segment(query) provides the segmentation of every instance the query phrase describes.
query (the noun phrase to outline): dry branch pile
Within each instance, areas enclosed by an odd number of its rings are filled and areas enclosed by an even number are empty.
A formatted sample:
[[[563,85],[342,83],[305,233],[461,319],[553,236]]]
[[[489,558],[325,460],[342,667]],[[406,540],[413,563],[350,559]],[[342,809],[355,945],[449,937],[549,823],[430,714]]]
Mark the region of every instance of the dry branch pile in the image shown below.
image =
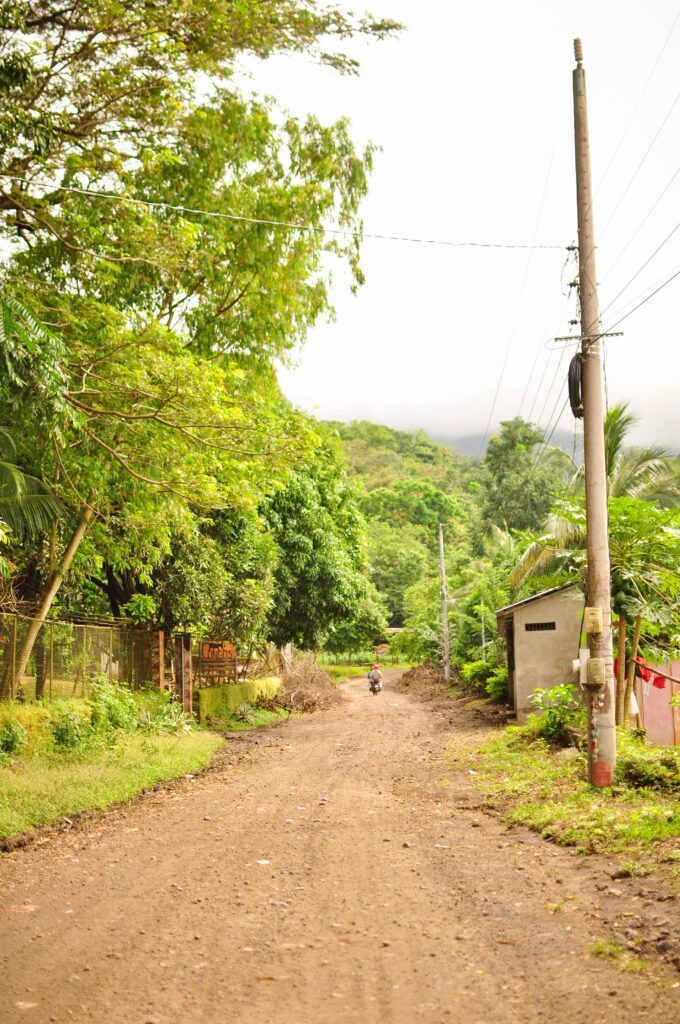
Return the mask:
[[[310,659],[303,659],[296,663],[291,671],[283,676],[283,685],[276,698],[276,703],[290,711],[306,713],[336,707],[344,702],[345,697],[333,682],[329,675],[322,670]]]
[[[445,685],[442,671],[438,668],[432,668],[425,665],[419,665],[404,673],[397,683],[397,688],[414,696],[426,699],[442,695]]]

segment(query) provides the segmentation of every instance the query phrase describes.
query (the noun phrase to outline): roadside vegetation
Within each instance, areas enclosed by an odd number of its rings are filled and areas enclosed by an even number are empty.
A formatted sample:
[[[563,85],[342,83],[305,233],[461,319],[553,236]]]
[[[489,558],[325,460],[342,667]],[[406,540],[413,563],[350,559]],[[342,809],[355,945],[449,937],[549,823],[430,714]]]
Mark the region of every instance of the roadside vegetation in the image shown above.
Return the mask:
[[[580,854],[601,853],[615,855],[620,859],[622,875],[644,875],[662,865],[678,890],[680,884],[680,748],[648,746],[640,733],[619,728],[616,784],[611,789],[594,791],[588,784],[584,742],[585,726],[582,709],[572,693],[561,693],[559,701],[546,690],[535,700],[542,714],[532,715],[524,726],[509,726],[481,746],[456,753],[455,769],[469,771],[482,788],[488,806],[500,810],[507,822],[527,826],[552,842],[572,847]]]
[[[224,741],[213,733],[198,730],[169,694],[148,690],[136,692],[102,679],[94,682],[89,699],[43,701],[38,705],[0,705],[0,837],[7,837],[84,811],[100,810],[133,797],[156,783],[204,768]]]

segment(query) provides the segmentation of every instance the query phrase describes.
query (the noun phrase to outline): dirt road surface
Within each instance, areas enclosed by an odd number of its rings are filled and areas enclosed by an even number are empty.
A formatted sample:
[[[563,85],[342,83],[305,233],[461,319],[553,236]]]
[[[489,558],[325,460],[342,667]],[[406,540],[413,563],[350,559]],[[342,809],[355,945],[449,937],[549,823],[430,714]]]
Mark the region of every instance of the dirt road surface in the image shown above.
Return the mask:
[[[232,1024],[409,1024],[413,1022],[471,1024],[553,1021],[665,1024],[680,1020],[680,992],[669,973],[631,974],[587,954],[592,941],[603,935],[592,868],[581,859],[480,812],[471,776],[460,774],[443,784],[446,745],[471,726],[393,690],[389,681],[384,693],[372,698],[364,680],[349,682],[347,707],[294,721],[239,744],[243,752],[216,771],[158,793],[42,845],[8,854],[0,864],[1,1022],[96,1022],[100,1024]]]

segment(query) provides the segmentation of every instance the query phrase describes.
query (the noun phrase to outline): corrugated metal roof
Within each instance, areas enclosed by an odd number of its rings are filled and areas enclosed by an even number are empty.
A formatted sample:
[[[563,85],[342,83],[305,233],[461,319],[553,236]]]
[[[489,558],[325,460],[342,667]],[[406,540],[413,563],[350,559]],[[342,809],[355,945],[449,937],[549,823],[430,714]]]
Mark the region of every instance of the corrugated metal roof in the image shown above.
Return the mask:
[[[495,614],[499,617],[517,608],[542,599],[565,590],[572,588],[579,588],[580,584],[573,582],[561,586],[543,591],[517,602],[497,610]]]

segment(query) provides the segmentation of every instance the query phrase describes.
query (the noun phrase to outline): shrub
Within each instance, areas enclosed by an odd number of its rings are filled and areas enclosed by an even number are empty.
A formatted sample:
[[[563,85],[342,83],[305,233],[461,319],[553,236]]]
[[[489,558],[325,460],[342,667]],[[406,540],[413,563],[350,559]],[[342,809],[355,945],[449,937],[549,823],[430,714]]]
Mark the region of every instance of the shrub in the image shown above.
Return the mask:
[[[671,792],[680,792],[680,749],[669,747],[650,747],[645,745],[644,741],[633,736],[619,734],[619,746],[617,760],[617,777],[619,781],[637,788],[647,788]]]
[[[50,721],[50,727],[55,745],[63,749],[74,749],[82,743],[86,734],[86,723],[80,715],[68,709],[58,709],[53,714]]]
[[[26,731],[20,722],[9,719],[2,723],[0,727],[0,752],[9,755],[17,755],[27,746],[27,735]]]
[[[503,665],[495,669],[487,679],[485,685],[485,691],[490,698],[495,701],[504,701],[507,697],[507,693],[508,673],[507,666]]]
[[[532,727],[537,736],[541,736],[550,742],[564,746],[573,745],[576,731],[584,726],[585,720],[585,709],[577,688],[570,684],[554,686],[549,689],[536,689],[528,702],[538,713],[532,717]]]
[[[248,702],[244,701],[237,706],[232,713],[233,718],[243,723],[251,725],[256,723],[255,711],[252,705]]]
[[[484,684],[492,672],[494,668],[484,660],[478,660],[476,661],[464,663],[461,668],[461,674],[465,682],[475,686],[478,684]]]
[[[137,717],[136,721],[138,729],[145,733],[169,733],[173,734],[190,731],[193,723],[191,717],[186,714],[180,702],[168,691],[159,691],[155,689],[146,689],[135,695]]]
[[[93,729],[98,732],[103,732],[111,730],[121,730],[132,733],[137,727],[137,705],[132,694],[124,683],[113,684],[105,677],[99,677],[93,682],[89,702],[91,710],[91,724]]]

